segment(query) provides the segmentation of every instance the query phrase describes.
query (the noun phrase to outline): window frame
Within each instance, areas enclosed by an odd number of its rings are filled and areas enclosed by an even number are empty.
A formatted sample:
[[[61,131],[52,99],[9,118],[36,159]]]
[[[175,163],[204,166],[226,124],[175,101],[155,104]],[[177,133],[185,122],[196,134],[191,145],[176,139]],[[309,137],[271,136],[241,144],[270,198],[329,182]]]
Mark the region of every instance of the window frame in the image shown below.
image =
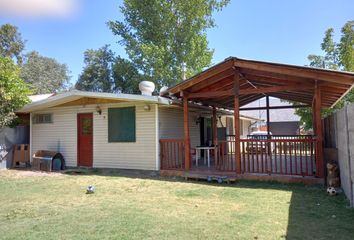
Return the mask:
[[[52,124],[53,122],[53,113],[37,113],[39,114],[34,114],[32,118],[32,123],[35,124]],[[50,118],[49,121],[46,121],[46,119],[49,115]]]

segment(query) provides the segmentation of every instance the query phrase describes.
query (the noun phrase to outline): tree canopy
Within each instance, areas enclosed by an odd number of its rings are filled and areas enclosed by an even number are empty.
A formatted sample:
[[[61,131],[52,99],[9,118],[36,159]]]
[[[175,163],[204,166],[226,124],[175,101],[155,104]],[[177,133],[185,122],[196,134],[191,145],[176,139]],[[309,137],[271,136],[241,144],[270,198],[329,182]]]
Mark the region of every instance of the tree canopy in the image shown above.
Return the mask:
[[[24,61],[21,70],[21,77],[25,82],[29,84],[31,89],[34,94],[39,94],[50,93],[67,89],[70,85],[69,83],[70,77],[68,68],[66,64],[62,64],[55,60],[55,59],[42,56],[36,51],[28,52],[24,57]]]
[[[25,42],[22,38],[21,33],[19,32],[17,27],[10,24],[5,24],[0,27],[0,55],[3,57],[8,57],[12,59],[16,59],[18,64],[22,64],[22,51],[24,50],[25,46]]]
[[[0,55],[0,128],[8,126],[16,119],[16,115],[14,111],[19,109],[29,102],[28,95],[31,93],[27,85],[20,77],[20,71],[18,67],[14,64],[10,58],[5,58]]]
[[[20,75],[23,80],[28,83],[34,95],[37,94],[47,93],[64,90],[70,87],[69,80],[70,80],[69,71],[67,65],[59,63],[58,61],[52,58],[41,56],[37,51],[32,51],[25,54],[23,52],[25,48],[25,40],[23,40],[21,34],[16,26],[9,24],[0,25],[0,56],[16,60],[20,70]]]
[[[114,65],[113,63],[112,68],[114,87],[114,91],[119,92],[132,94],[136,93],[135,94],[139,93],[139,88],[138,86],[141,81],[144,80],[141,75],[138,71],[130,61],[125,59],[118,56],[115,60]]]
[[[341,37],[338,43],[334,41],[334,29],[330,28],[326,31],[320,48],[324,51],[324,55],[317,55],[311,54],[307,57],[310,62],[309,65],[313,67],[323,68],[327,69],[347,71],[354,71],[354,21],[349,21],[341,28]],[[299,109],[295,109],[295,113],[300,116],[301,120],[305,127],[306,130],[312,128],[312,108],[299,108]],[[321,109],[322,116],[326,116],[332,113],[336,109],[343,107],[344,102],[354,102],[354,90],[350,91],[333,109]]]
[[[110,50],[108,45],[106,45],[97,50],[89,49],[84,52],[84,61],[85,65],[83,71],[79,77],[75,87],[76,89],[81,90],[100,92],[112,92],[113,88],[112,69],[112,65],[114,61],[114,53]]]
[[[188,1],[172,0],[168,1],[162,0],[125,0],[120,9],[124,17],[123,21],[109,21],[108,25],[114,34],[120,37],[119,43],[124,46],[131,63],[130,66],[135,67],[145,80],[153,81],[159,87],[165,85],[170,86],[182,80],[183,66],[187,65],[186,76],[188,77],[203,70],[203,69],[211,64],[213,50],[209,48],[207,39],[206,30],[215,26],[215,23],[212,15],[214,11],[219,11],[228,4],[229,0],[192,0]]]

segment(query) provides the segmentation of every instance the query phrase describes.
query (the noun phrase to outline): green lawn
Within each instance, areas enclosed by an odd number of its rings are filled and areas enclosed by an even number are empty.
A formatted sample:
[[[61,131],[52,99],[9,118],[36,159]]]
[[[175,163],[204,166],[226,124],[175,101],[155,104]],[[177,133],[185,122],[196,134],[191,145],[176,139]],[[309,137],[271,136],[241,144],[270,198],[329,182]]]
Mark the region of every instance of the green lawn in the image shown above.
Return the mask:
[[[234,184],[208,184],[204,182],[188,181],[168,178],[127,176],[126,174],[105,174],[97,171],[87,175],[62,175],[58,174],[46,176],[10,170],[12,171],[0,171],[0,238],[5,239],[200,239],[345,239],[354,239],[354,211],[346,207],[347,203],[343,195],[329,198],[322,187],[307,187],[300,185],[286,185],[271,183],[241,181]],[[86,186],[91,184],[96,185],[96,194],[85,195]]]

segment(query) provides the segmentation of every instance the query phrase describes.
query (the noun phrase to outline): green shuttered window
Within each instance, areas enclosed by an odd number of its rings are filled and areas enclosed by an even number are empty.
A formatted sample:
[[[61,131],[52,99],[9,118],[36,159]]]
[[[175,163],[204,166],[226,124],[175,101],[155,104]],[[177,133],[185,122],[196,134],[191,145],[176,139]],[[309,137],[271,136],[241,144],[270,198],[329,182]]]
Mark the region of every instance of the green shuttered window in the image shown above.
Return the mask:
[[[123,108],[108,108],[108,142],[136,142],[136,118],[135,107],[125,107]]]

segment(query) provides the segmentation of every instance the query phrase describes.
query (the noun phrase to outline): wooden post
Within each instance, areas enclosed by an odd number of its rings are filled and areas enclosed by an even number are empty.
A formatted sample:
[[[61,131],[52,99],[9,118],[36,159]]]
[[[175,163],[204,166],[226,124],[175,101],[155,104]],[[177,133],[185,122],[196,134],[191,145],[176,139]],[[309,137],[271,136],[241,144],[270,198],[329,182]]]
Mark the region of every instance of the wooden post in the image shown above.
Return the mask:
[[[314,113],[314,126],[316,137],[316,177],[322,178],[324,177],[324,173],[323,152],[323,135],[322,130],[321,109],[321,90],[317,83],[317,81],[315,87],[314,100],[315,98],[314,106],[315,108],[313,109]]]
[[[216,146],[218,142],[217,135],[217,118],[216,109],[217,108],[213,107],[212,118],[212,122],[213,138],[213,142],[214,146]]]
[[[213,138],[213,143],[214,147],[216,147],[215,151],[214,149],[214,153],[215,165],[217,162],[217,152],[218,148],[217,147],[218,143],[217,126],[217,118],[216,109],[217,108],[213,107],[212,118],[212,122]]]
[[[316,102],[315,95],[312,102],[312,123],[313,131],[313,135],[316,135],[316,126],[315,122],[316,124],[315,108],[316,103],[314,102]]]
[[[271,139],[270,132],[270,108],[269,97],[267,94],[266,99],[266,111],[267,127],[267,140],[270,140]],[[267,149],[266,154],[271,155],[271,144],[269,141],[267,144]]]
[[[270,116],[269,107],[270,109],[269,102],[269,97],[267,94],[266,99],[266,110],[267,126],[267,136],[269,140],[270,132]]]
[[[240,82],[239,72],[237,70],[234,75],[234,124],[235,144],[235,153],[236,169],[236,173],[239,174],[241,173],[241,167],[240,140],[240,116],[239,112],[240,104],[239,102]]]
[[[189,112],[188,101],[188,97],[184,92],[183,97],[183,104],[184,122],[184,136],[185,154],[185,170],[189,170],[191,166],[190,144],[189,123]]]

